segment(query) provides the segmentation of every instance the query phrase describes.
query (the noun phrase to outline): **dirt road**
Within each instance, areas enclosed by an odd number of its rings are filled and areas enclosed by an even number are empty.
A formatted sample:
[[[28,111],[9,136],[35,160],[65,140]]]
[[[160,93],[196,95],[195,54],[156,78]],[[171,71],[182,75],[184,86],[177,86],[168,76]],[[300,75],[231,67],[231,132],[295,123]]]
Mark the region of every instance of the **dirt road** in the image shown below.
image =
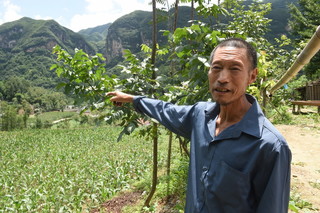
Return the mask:
[[[304,126],[280,125],[276,125],[277,129],[283,134],[287,141],[289,145],[292,152],[292,168],[291,189],[292,193],[298,194],[302,200],[312,203],[312,207],[319,210],[309,211],[307,212],[320,212],[320,132],[319,128]]]

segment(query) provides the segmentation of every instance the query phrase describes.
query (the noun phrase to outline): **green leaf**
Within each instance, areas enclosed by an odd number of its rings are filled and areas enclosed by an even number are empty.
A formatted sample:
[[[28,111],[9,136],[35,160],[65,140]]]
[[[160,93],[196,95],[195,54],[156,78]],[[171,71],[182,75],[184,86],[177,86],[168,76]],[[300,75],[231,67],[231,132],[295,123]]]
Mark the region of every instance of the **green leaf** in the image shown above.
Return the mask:
[[[51,64],[50,70],[52,70],[58,68],[58,65],[57,64],[53,64],[52,66]]]
[[[58,83],[59,84],[55,87],[58,89],[60,89],[66,86],[66,83],[62,82]]]

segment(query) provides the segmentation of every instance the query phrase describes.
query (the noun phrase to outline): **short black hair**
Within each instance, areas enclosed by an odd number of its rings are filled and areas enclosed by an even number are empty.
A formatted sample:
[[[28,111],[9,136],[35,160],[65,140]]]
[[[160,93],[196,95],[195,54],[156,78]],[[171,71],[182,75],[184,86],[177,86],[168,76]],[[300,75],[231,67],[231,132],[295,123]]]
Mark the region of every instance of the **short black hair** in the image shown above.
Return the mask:
[[[257,53],[253,46],[251,44],[244,40],[240,38],[229,38],[224,40],[215,47],[211,53],[210,58],[210,66],[212,63],[212,61],[216,50],[221,47],[229,47],[242,48],[246,49],[247,55],[251,63],[252,67],[252,69],[255,69],[257,66]]]

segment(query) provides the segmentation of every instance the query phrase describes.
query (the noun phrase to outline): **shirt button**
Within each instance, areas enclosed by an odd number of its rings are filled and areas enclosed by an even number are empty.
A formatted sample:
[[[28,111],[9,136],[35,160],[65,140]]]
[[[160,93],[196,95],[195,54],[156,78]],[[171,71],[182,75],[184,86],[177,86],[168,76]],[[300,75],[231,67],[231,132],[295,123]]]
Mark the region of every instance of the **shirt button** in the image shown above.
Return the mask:
[[[203,173],[204,172],[208,171],[208,169],[205,165],[202,169]]]

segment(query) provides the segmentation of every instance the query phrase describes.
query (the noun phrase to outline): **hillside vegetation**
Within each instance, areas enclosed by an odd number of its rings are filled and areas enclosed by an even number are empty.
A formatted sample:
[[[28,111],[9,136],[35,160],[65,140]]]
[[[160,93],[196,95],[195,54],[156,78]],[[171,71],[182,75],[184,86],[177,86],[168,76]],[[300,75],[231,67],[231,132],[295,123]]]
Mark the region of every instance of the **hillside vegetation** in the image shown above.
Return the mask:
[[[7,23],[0,25],[0,80],[4,81],[14,76],[22,78],[31,82],[33,86],[38,86],[46,88],[53,88],[57,83],[57,79],[55,74],[49,71],[50,66],[54,63],[52,56],[52,49],[55,45],[59,45],[68,51],[73,52],[75,48],[83,49],[89,53],[94,54],[95,52],[91,45],[80,35],[68,29],[63,27],[53,20],[46,21],[42,20],[36,20],[26,17],[16,21]]]

